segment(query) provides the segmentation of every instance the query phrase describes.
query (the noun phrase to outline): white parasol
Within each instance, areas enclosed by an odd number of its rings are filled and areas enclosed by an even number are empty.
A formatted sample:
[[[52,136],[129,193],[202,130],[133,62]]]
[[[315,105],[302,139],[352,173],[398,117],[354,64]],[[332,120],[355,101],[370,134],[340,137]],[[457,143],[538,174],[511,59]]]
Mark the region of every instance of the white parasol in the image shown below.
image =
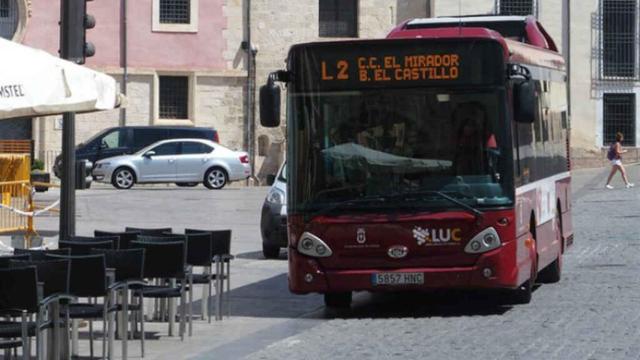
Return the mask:
[[[53,56],[44,51],[32,48],[0,38],[0,119],[58,114],[65,112],[88,112],[112,109],[118,107],[123,99],[117,90],[116,81],[110,76]]]

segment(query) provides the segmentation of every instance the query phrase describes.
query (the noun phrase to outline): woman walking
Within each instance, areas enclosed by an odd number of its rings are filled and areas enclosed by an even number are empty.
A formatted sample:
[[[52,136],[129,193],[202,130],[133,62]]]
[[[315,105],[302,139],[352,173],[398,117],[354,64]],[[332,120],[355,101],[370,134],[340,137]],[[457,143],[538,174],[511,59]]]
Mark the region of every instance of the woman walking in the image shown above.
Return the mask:
[[[624,138],[622,133],[618,132],[616,135],[616,142],[610,146],[607,154],[607,158],[611,161],[612,166],[611,171],[608,178],[606,183],[605,188],[609,189],[613,189],[613,187],[610,183],[613,177],[617,171],[620,171],[623,180],[627,188],[630,188],[634,186],[634,184],[629,182],[627,178],[625,169],[622,164],[621,154],[626,153],[628,150],[622,150],[622,146],[621,144]]]

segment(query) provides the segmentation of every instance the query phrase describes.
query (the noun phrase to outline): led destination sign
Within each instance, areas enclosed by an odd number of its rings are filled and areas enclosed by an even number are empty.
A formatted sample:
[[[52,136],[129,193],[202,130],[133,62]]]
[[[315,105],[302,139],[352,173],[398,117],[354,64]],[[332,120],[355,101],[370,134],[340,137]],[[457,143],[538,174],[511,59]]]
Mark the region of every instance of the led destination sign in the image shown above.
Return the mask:
[[[446,41],[419,39],[413,40],[385,40],[350,42],[306,44],[294,47],[290,54],[290,67],[293,72],[295,87],[300,90],[342,90],[366,88],[457,85],[497,85],[504,81],[504,64],[502,48],[497,42],[484,40]]]

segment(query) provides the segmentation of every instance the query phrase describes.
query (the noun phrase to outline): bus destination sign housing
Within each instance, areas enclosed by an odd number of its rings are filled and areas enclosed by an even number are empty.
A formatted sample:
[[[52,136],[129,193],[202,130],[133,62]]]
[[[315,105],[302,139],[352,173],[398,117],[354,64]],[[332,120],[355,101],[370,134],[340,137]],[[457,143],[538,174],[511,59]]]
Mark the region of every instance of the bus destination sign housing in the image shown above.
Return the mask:
[[[490,85],[502,85],[505,80],[504,50],[499,42],[489,39],[438,40],[430,39],[385,39],[377,40],[313,43],[294,46],[289,53],[289,68],[293,76],[294,86],[297,91],[328,91],[370,89],[387,87],[398,88],[431,86]]]

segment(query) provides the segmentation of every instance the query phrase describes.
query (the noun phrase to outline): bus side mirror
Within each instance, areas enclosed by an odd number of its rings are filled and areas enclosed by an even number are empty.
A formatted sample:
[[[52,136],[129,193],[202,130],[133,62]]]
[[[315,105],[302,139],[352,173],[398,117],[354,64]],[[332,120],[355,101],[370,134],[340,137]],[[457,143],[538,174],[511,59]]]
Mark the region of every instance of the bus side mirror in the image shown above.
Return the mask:
[[[280,89],[270,77],[266,85],[263,85],[260,89],[260,117],[261,125],[265,127],[276,127],[280,125],[280,106],[281,102]]]
[[[516,122],[525,123],[534,123],[536,116],[536,111],[537,103],[535,85],[534,80],[528,79],[514,85],[514,118]]]

